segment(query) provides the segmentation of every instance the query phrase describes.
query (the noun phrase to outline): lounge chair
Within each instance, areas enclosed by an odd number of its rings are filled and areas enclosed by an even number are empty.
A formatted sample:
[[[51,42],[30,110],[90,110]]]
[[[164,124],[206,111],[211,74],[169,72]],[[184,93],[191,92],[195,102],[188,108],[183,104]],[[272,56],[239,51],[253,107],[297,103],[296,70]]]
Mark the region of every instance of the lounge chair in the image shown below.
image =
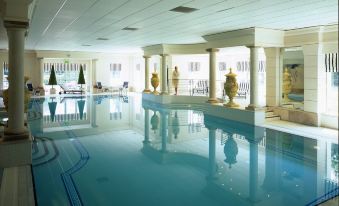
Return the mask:
[[[238,96],[240,97],[242,96],[246,98],[249,92],[250,86],[249,82],[240,82],[239,85],[238,92]]]
[[[202,94],[208,94],[209,90],[208,81],[206,80],[199,80],[195,85],[192,91],[192,95],[201,93]]]
[[[78,87],[72,87],[72,88],[65,85],[59,85],[60,87],[63,91],[62,93],[60,90],[59,94],[65,93],[64,94],[70,93],[73,94],[78,93],[82,94],[84,91],[82,88]]]
[[[122,88],[121,86],[119,89],[119,96],[123,96],[122,92],[123,93],[124,92],[125,97],[127,94],[128,86],[128,82],[123,82]]]
[[[33,87],[32,83],[27,83],[27,87],[28,91],[32,93],[34,95],[38,95],[39,94],[40,96],[40,90]]]

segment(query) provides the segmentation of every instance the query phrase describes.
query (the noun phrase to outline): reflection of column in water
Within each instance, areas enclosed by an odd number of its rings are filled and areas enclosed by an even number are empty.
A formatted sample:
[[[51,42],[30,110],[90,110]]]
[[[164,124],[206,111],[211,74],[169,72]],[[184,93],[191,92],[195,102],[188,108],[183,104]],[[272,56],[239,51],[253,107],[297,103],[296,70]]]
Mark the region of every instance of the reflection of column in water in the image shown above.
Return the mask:
[[[249,192],[250,200],[252,201],[256,201],[257,192],[258,184],[258,142],[254,141],[251,141],[250,144],[250,169],[249,174],[250,172],[249,179]]]
[[[161,151],[164,152],[168,151],[167,150],[167,125],[168,127],[167,113],[165,112],[160,112],[161,126],[161,130],[162,146]]]
[[[172,129],[174,136],[175,139],[179,138],[178,137],[178,135],[180,131],[180,126],[179,119],[177,113],[177,111],[175,111],[175,114],[173,119],[172,120]]]
[[[93,95],[92,97],[91,95],[90,105],[91,103],[90,107],[91,105],[91,116],[90,114],[91,120],[91,126],[93,127],[97,127],[96,122],[96,105],[94,99]]]
[[[270,129],[266,129],[266,138],[265,159],[265,178],[263,184],[263,188],[267,191],[273,191],[278,190],[281,185],[282,177],[281,175],[283,171],[282,170],[281,163],[282,153],[278,151],[282,151],[282,141],[281,132],[278,132]]]
[[[149,125],[150,121],[149,116],[149,109],[145,109],[144,112],[145,112],[144,125],[144,139],[143,143],[146,144],[150,143],[149,136]]]
[[[215,179],[216,177],[216,128],[210,127],[208,127],[209,133],[209,173],[207,179]]]

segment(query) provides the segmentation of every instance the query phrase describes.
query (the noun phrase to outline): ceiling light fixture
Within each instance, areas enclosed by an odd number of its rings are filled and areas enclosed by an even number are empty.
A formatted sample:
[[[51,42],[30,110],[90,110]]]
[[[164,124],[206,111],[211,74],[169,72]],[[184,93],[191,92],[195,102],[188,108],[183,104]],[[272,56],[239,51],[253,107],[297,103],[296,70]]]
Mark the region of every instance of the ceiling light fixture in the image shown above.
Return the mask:
[[[222,12],[233,9],[236,7],[231,7],[229,8],[217,11],[218,14],[218,12]]]
[[[102,38],[100,37],[95,40],[97,40],[106,41],[110,39],[106,38]]]
[[[184,13],[190,13],[195,11],[199,9],[188,7],[181,6],[174,8],[169,11]]]
[[[134,31],[138,30],[138,28],[136,28],[130,27],[126,27],[121,30]]]

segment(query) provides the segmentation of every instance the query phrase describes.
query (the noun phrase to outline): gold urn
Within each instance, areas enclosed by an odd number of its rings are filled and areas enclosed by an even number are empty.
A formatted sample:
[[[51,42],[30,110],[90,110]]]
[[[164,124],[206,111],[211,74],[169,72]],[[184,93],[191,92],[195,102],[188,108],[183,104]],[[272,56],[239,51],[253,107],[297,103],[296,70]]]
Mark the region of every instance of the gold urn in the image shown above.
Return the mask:
[[[285,68],[283,75],[283,91],[284,101],[287,102],[289,101],[288,95],[291,91],[291,76],[289,72],[288,68]]]
[[[25,82],[24,89],[24,112],[27,113],[28,108],[28,104],[30,100],[31,96],[31,94],[28,90],[27,85],[26,87],[26,82],[27,82],[29,78],[26,75],[24,78],[24,84]],[[8,91],[9,93],[9,88],[3,91],[3,100],[5,107],[5,108],[8,113],[8,100],[9,96]],[[9,81],[8,77],[7,78]]]
[[[159,80],[158,73],[154,73],[156,72],[152,73],[151,84],[154,89],[152,93],[155,95],[157,95],[160,93],[157,91],[156,90],[159,85]]]
[[[233,99],[237,94],[238,90],[238,84],[236,78],[237,75],[234,73],[232,73],[232,69],[230,67],[230,72],[224,76],[226,76],[226,82],[224,83],[224,87],[226,95],[229,97],[229,102],[226,104],[223,105],[226,107],[239,107],[239,105],[234,102]]]

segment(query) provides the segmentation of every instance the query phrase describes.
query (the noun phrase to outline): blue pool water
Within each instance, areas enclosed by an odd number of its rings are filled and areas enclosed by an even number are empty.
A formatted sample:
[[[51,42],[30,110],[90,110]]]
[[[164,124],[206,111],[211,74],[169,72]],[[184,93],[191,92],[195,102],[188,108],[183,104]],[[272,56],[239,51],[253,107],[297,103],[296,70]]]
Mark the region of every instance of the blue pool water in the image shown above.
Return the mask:
[[[145,205],[182,206],[245,205],[290,205],[313,205],[338,194],[338,144],[329,141],[312,139],[263,128],[224,120],[206,115],[201,111],[196,111],[178,107],[174,110],[142,101],[140,96],[130,97],[108,96],[79,97],[32,99],[28,116],[30,129],[35,138],[33,146],[33,173],[37,203],[44,206],[65,205]]]

